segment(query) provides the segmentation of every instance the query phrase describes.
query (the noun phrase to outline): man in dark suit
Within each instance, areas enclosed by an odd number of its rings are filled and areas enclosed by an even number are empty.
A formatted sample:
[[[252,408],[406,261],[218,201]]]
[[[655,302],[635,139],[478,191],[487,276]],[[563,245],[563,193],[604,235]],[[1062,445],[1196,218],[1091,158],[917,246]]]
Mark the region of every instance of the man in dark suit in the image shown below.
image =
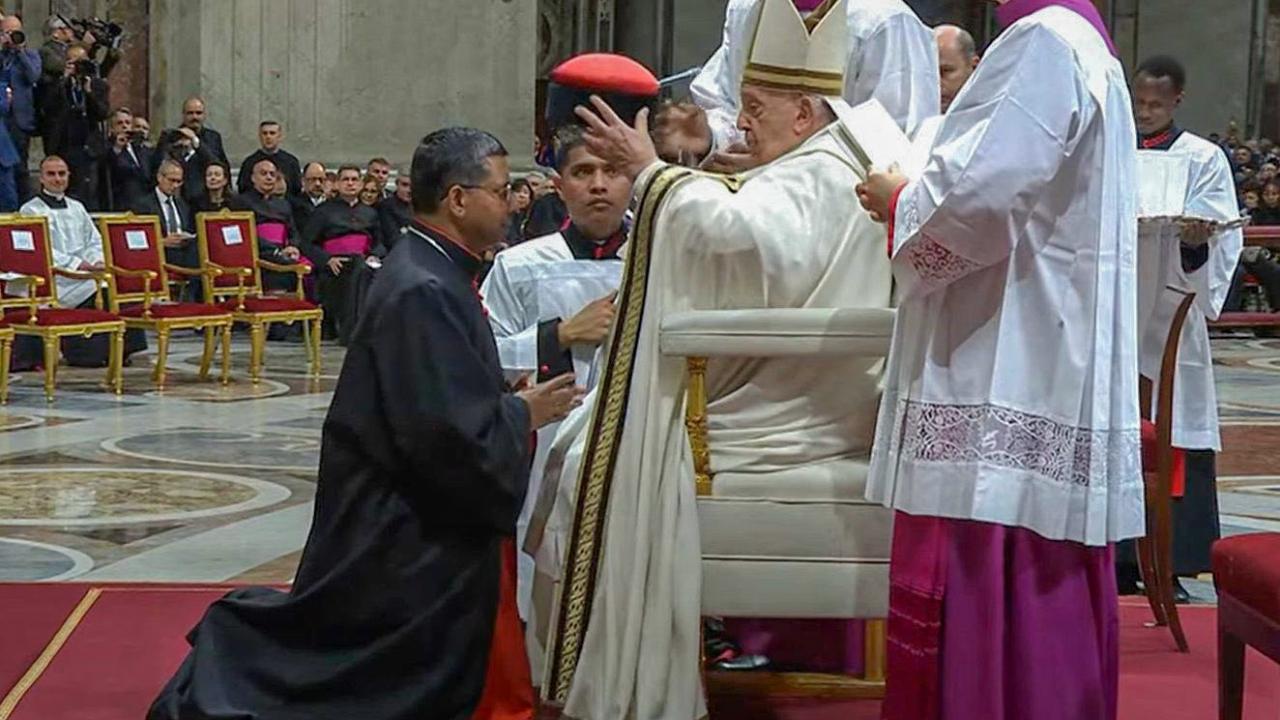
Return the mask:
[[[307,226],[316,208],[328,199],[326,188],[327,171],[323,164],[314,161],[309,163],[303,168],[302,177],[302,193],[288,197],[292,206],[295,222],[300,231]]]
[[[150,170],[152,163],[151,150],[133,138],[132,127],[134,118],[127,108],[119,108],[112,115],[107,140],[109,151],[107,156],[108,190],[105,207],[118,211],[130,210],[139,199],[151,189],[153,176]]]
[[[45,154],[62,156],[70,167],[71,183],[68,193],[85,204],[90,211],[99,210],[98,185],[99,162],[105,154],[104,139],[101,124],[109,114],[109,87],[105,81],[86,72],[81,63],[87,59],[87,53],[82,46],[72,46],[67,52],[63,78],[59,83],[52,85],[44,96],[44,126],[42,130]]]
[[[260,122],[259,131],[260,149],[248,156],[241,165],[237,181],[237,188],[240,193],[248,192],[253,186],[252,176],[254,167],[263,159],[271,160],[285,180],[287,196],[291,198],[302,193],[302,171],[298,158],[280,147],[284,136],[280,123],[272,120]]]
[[[138,198],[132,206],[133,213],[157,216],[160,220],[166,262],[177,266],[193,268],[200,266],[195,241],[195,225],[190,206],[182,196],[181,189],[184,183],[184,170],[182,164],[171,158],[164,158],[157,169],[154,189]],[[200,301],[200,284],[198,278],[191,278],[184,289],[183,297],[195,301]]]
[[[401,236],[403,229],[412,224],[413,216],[411,193],[411,179],[407,173],[402,173],[396,177],[394,193],[383,200],[377,206],[382,234],[382,242],[388,252]]]
[[[198,150],[203,147],[223,164],[230,166],[223,145],[222,138],[219,132],[205,125],[206,113],[204,101],[198,97],[194,96],[184,101],[182,127],[191,130],[196,136],[193,143],[193,147]],[[189,178],[190,182],[198,185],[196,178]],[[202,183],[203,174],[199,178]]]
[[[41,77],[42,67],[38,51],[27,47],[22,29],[22,19],[16,15],[9,15],[0,20],[0,83],[9,88],[10,94],[9,110],[4,117],[5,124],[20,158],[15,173],[15,184],[20,200],[24,202],[31,196],[28,168],[28,153],[31,135],[36,129],[35,88]]]
[[[205,171],[209,165],[220,162],[211,149],[209,145],[199,142],[197,134],[187,126],[166,130],[161,135],[159,146],[152,154],[150,164],[152,177],[158,171],[160,163],[167,158],[183,166],[185,182],[181,190],[181,196],[190,204],[202,194]]]

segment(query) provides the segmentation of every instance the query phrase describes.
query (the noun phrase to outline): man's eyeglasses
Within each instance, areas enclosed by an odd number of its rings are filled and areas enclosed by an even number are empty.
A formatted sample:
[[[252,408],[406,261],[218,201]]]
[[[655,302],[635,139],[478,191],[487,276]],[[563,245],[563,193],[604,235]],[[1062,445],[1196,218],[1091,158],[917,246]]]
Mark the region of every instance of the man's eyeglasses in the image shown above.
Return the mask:
[[[509,200],[511,192],[511,184],[507,183],[499,188],[495,188],[483,185],[478,185],[458,184],[458,187],[466,189],[476,189],[483,190],[492,194],[504,203]]]

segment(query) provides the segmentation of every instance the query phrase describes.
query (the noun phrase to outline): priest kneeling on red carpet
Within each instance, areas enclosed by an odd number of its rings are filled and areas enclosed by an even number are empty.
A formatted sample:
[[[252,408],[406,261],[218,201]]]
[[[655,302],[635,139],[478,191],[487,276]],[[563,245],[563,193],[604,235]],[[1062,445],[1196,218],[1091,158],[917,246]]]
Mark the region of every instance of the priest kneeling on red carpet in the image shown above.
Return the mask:
[[[533,431],[566,415],[581,399],[571,374],[513,393],[504,379],[492,333],[475,288],[483,252],[504,239],[509,183],[507,152],[495,137],[477,129],[449,128],[426,135],[414,153],[411,174],[415,218],[370,289],[364,314],[355,330],[324,427],[313,523],[293,587],[286,593],[259,587],[234,591],[212,605],[189,637],[193,649],[151,707],[149,720],[208,718],[343,720],[501,719],[524,720],[533,716],[533,701],[515,607],[514,531],[526,490]]]

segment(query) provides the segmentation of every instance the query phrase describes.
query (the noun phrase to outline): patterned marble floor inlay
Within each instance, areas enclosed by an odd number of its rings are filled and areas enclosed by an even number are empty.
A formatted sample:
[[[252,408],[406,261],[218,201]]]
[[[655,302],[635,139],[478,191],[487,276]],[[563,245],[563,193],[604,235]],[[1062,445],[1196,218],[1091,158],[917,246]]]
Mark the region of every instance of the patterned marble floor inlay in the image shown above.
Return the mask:
[[[68,548],[15,538],[0,537],[0,581],[11,582],[21,582],[67,580],[82,574],[92,568],[94,562],[85,554]]]
[[[282,435],[265,432],[216,432],[195,429],[174,431],[143,434],[108,439],[102,443],[103,449],[110,452],[151,461],[241,469],[270,469],[314,472],[318,466],[319,438]]]
[[[0,524],[16,526],[53,526],[100,525],[169,521],[225,514],[268,507],[289,498],[289,490],[257,479],[218,474],[166,469],[73,467],[20,468],[0,468],[0,506],[5,512]]]

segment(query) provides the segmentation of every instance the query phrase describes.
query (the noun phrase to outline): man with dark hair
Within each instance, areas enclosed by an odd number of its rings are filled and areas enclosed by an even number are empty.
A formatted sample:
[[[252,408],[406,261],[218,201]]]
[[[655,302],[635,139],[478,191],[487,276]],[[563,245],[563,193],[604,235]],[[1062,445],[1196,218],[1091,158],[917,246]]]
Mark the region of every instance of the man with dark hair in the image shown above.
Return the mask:
[[[87,51],[83,46],[73,45],[67,51],[63,77],[42,97],[44,125],[42,131],[45,153],[59,155],[67,162],[71,173],[69,194],[85,203],[90,212],[99,209],[98,186],[98,161],[105,153],[101,124],[108,116],[110,109],[108,104],[109,88],[105,80],[79,72],[81,62],[87,59]]]
[[[41,77],[42,67],[38,51],[27,46],[21,17],[13,13],[0,19],[0,84],[10,92],[8,107],[3,114],[5,124],[19,156],[19,161],[15,169],[15,185],[20,199],[26,201],[31,195],[27,163],[30,137],[36,130],[36,115],[35,88]]]
[[[295,223],[301,232],[306,228],[315,209],[328,199],[325,188],[326,182],[326,167],[321,163],[313,161],[306,164],[302,170],[302,192],[288,198],[293,208]]]
[[[338,339],[345,345],[355,325],[353,306],[349,301],[352,290],[353,262],[364,262],[368,257],[384,255],[385,250],[381,241],[378,214],[374,208],[360,202],[358,197],[361,181],[361,171],[356,165],[344,165],[338,169],[338,196],[318,206],[302,231],[301,250],[318,269],[318,290],[321,304],[325,310],[325,337]]]
[[[375,157],[368,162],[365,172],[367,176],[370,176],[378,180],[379,186],[379,201],[386,198],[388,195],[386,188],[392,169],[392,165],[387,159],[380,157]]]
[[[224,165],[230,165],[224,149],[222,138],[219,132],[205,124],[206,114],[205,104],[202,98],[193,95],[183,103],[183,119],[181,127],[190,130],[194,135],[192,142],[193,148],[198,150],[203,147]],[[202,167],[199,177],[204,177]]]
[[[139,142],[133,132],[134,117],[129,109],[120,107],[112,114],[107,134],[107,176],[108,180],[105,206],[116,211],[130,209],[136,201],[147,192],[151,177],[150,168],[152,163],[150,150]]]
[[[1180,250],[1154,237],[1139,241],[1139,323],[1141,328],[1140,367],[1142,374],[1158,383],[1163,352],[1171,320],[1184,296],[1165,290],[1169,286],[1191,289],[1196,295],[1185,319],[1179,347],[1172,418],[1174,447],[1185,450],[1185,482],[1179,498],[1174,501],[1174,588],[1180,602],[1190,599],[1177,577],[1193,577],[1210,569],[1209,548],[1220,535],[1216,486],[1215,453],[1221,449],[1217,404],[1207,321],[1217,318],[1227,300],[1243,245],[1243,231],[1234,228],[1209,235],[1205,232],[1184,233],[1184,238],[1207,242],[1184,245]],[[1154,153],[1186,163],[1173,180],[1138,177],[1140,182],[1175,182],[1179,185],[1167,192],[1185,193],[1184,212],[1187,216],[1227,222],[1240,216],[1233,174],[1227,156],[1219,146],[1178,127],[1174,117],[1185,93],[1186,71],[1176,58],[1156,55],[1140,64],[1131,83],[1139,156]],[[1119,547],[1118,582],[1121,593],[1135,593],[1138,570],[1131,542]]]
[[[494,642],[519,631],[518,619],[499,602],[512,592],[502,570],[512,562],[514,524],[525,493],[532,431],[567,414],[581,400],[571,375],[512,394],[503,379],[494,342],[473,285],[480,253],[501,240],[507,208],[500,196],[509,179],[505,149],[491,134],[453,127],[426,136],[415,153],[412,173],[416,220],[370,291],[368,312],[354,334],[324,427],[313,524],[297,575],[289,593],[259,587],[235,591],[211,606],[190,636],[192,651],[152,706],[148,720],[199,718],[360,718],[364,720],[459,720],[498,717],[494,670],[518,658]]]
[[[237,183],[238,192],[243,193],[251,189],[253,169],[260,160],[267,159],[272,160],[279,173],[286,179],[287,195],[291,197],[302,193],[302,170],[298,158],[281,147],[284,136],[280,123],[273,120],[267,120],[260,123],[258,133],[261,147],[245,159],[240,168]]]
[[[612,164],[592,153],[586,146],[583,128],[577,124],[563,127],[553,136],[558,188],[568,210],[569,224],[564,229],[499,252],[482,288],[503,368],[510,380],[534,372],[541,381],[572,372],[588,390],[593,386],[598,348],[613,323],[615,297],[623,268],[617,252],[625,241],[624,217],[631,197],[632,181]],[[530,500],[520,518],[517,541],[522,546],[555,428],[550,426],[541,433],[530,482]],[[534,570],[533,557],[520,554],[520,614],[528,621]]]

